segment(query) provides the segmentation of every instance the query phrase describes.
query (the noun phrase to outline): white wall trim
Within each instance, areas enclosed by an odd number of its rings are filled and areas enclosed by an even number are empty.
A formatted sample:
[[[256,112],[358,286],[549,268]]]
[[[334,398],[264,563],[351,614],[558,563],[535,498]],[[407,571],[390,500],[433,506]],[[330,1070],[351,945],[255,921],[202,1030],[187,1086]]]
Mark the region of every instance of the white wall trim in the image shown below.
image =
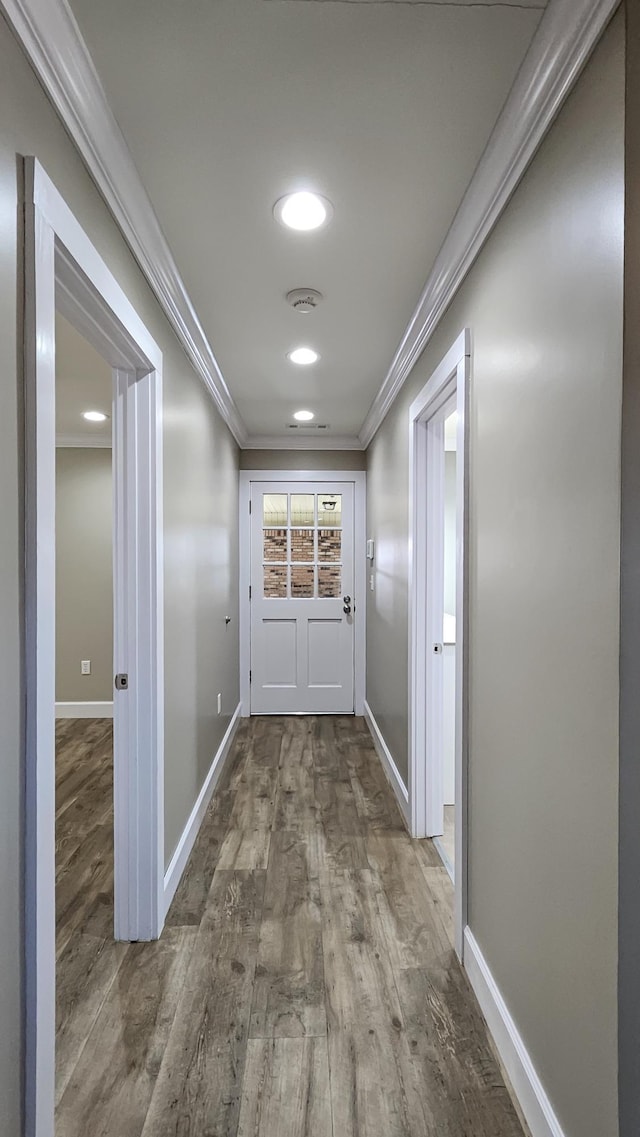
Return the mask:
[[[81,155],[168,319],[224,420],[239,444],[244,445],[247,433],[177,267],[127,145],[110,106],[91,56],[67,0],[1,0],[1,6],[44,88]]]
[[[84,312],[88,341],[108,359],[114,371],[114,672],[129,673],[129,689],[117,691],[114,704],[114,787],[115,937],[126,941],[157,938],[163,924],[164,812],[164,647],[162,473],[162,352],[37,159],[25,159],[25,614],[26,736],[25,835],[25,1137],[54,1137],[55,1061],[55,687],[55,310],[60,291],[66,296],[70,312]]]
[[[63,435],[56,435],[56,448],[99,448],[112,449],[112,442],[111,438],[93,436],[75,435]]]
[[[561,107],[573,87],[610,18],[619,4],[619,0],[552,0],[546,9],[493,131],[432,268],[423,291],[388,371],[360,430],[360,440],[364,447],[368,446],[498,220]]]
[[[405,785],[369,705],[365,699],[364,706],[364,717],[373,740],[375,748],[397,801],[405,823],[409,830],[410,824],[409,799],[407,787]]]
[[[525,1119],[531,1131],[532,1137],[566,1137],[564,1132],[521,1036],[485,958],[471,930],[467,927],[464,934],[465,941],[464,966],[481,1008],[499,1055]]]
[[[433,644],[442,640],[443,616],[443,516],[439,511],[442,503],[444,468],[444,414],[454,400],[457,416],[456,511],[455,772],[455,861],[454,906],[455,946],[460,959],[463,954],[463,935],[467,920],[467,814],[468,668],[468,564],[469,434],[467,427],[471,340],[468,328],[462,331],[409,408],[408,422],[409,438],[409,568],[408,593],[409,752],[408,769],[411,836],[418,838],[441,836],[443,829],[442,738],[442,655],[433,655]]]
[[[298,434],[293,430],[290,435],[258,436],[250,436],[243,445],[243,449],[286,450],[332,450],[343,451],[354,450],[361,452],[364,448],[358,436],[350,436],[328,435],[321,432],[310,434]]]
[[[455,888],[455,877],[454,868],[447,851],[443,845],[441,837],[433,837],[433,844],[436,849],[445,868],[452,882]]]
[[[55,713],[56,719],[99,718],[112,719],[114,711],[113,701],[75,702],[60,701],[55,703]]]
[[[249,589],[251,578],[251,529],[249,509],[252,482],[278,482],[346,482],[354,484],[354,573],[357,616],[354,627],[354,645],[355,677],[354,692],[355,714],[363,715],[366,684],[366,576],[367,568],[365,552],[366,544],[366,471],[340,470],[239,470],[239,531],[240,553],[239,587],[240,591],[239,620],[240,650],[240,692],[241,714],[245,717],[250,716],[250,695],[249,672],[251,665],[251,619],[249,597]]]
[[[216,754],[164,876],[164,910],[165,918],[168,911],[191,853],[203,820],[215,789],[219,781],[232,746],[239,723],[241,708],[238,704]]]

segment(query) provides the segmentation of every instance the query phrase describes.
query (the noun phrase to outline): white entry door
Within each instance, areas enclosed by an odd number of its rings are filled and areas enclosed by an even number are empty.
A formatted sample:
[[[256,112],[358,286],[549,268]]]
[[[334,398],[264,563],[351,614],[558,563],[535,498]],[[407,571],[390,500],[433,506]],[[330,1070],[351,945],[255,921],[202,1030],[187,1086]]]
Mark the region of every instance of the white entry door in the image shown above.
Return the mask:
[[[354,483],[320,482],[252,482],[251,497],[251,712],[255,714],[320,713],[353,713],[354,704]]]

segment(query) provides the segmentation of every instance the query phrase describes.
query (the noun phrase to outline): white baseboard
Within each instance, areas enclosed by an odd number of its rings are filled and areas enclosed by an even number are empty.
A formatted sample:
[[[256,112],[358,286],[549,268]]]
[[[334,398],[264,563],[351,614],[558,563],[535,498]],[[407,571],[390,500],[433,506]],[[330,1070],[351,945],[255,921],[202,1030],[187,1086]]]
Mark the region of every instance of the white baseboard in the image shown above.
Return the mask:
[[[97,701],[95,702],[56,702],[55,707],[55,713],[56,719],[80,718],[113,718],[113,701]]]
[[[450,878],[455,887],[455,880],[454,867],[447,853],[440,837],[436,836],[431,839],[446,870]]]
[[[372,737],[377,752],[384,770],[398,802],[403,817],[408,828],[410,826],[409,811],[408,789],[406,788],[369,705],[365,699],[364,706],[364,717]]]
[[[465,931],[464,966],[485,1018],[497,1050],[518,1101],[522,1113],[530,1129],[532,1137],[565,1137],[564,1133],[522,1038],[476,940],[468,926]]]
[[[169,909],[190,855],[207,809],[216,786],[219,780],[232,745],[241,715],[241,706],[238,704],[212,763],[209,771],[164,876],[164,894],[165,916]]]

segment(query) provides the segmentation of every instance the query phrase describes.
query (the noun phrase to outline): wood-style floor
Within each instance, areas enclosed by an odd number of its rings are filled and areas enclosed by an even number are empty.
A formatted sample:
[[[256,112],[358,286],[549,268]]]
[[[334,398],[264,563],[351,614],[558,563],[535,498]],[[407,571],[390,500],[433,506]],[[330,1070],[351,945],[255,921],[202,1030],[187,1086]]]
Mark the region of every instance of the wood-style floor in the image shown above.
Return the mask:
[[[60,762],[60,819],[76,809],[85,828],[65,864],[75,863],[83,881],[59,907],[61,927],[73,922],[58,962],[59,1027],[57,1137],[362,1137],[523,1137],[521,1128],[493,1056],[477,1006],[452,950],[452,895],[449,877],[431,843],[409,840],[362,719],[338,718],[258,718],[242,723],[224,781],[214,797],[158,944],[116,945],[96,918],[109,892],[103,859],[95,853],[106,816],[99,790],[86,789],[100,804],[93,822],[80,806],[78,755]],[[107,775],[95,768],[93,775],[101,787]]]
[[[113,937],[113,742],[112,721],[107,719],[74,720],[57,720],[56,730],[56,944],[58,961],[63,956],[76,932],[100,938]]]

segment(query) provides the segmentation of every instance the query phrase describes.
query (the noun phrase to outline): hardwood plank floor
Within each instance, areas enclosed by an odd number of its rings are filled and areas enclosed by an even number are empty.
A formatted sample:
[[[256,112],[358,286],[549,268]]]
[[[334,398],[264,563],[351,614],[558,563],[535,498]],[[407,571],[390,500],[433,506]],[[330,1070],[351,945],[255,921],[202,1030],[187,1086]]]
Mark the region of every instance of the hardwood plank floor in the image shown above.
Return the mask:
[[[76,933],[87,933],[100,938],[112,938],[113,912],[113,746],[112,721],[105,719],[59,720],[56,724],[56,950],[58,959]]]
[[[57,1100],[56,1137],[331,1137],[524,1137],[495,1060],[475,1000],[452,949],[452,886],[432,843],[410,841],[363,721],[352,717],[279,717],[245,720],[175,896],[162,939],[156,944],[114,945],[107,918],[112,902],[112,824],[108,726],[61,724],[59,734],[58,826],[59,911]]]

